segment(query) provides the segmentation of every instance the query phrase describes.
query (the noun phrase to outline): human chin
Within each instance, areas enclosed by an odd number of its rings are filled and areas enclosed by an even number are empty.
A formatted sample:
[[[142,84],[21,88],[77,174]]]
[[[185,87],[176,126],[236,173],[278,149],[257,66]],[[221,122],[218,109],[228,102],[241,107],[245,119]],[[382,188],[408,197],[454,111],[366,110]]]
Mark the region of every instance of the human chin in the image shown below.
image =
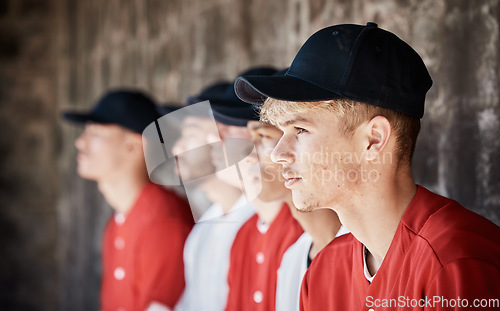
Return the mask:
[[[186,163],[181,163],[179,160],[179,167],[178,165],[177,175],[182,178],[183,181],[186,182],[190,181],[197,178],[199,176],[196,176],[196,171],[192,170],[192,166],[186,165]]]
[[[78,163],[77,170],[77,172],[80,177],[84,179],[91,180],[97,180],[97,177],[96,172],[92,172],[92,171],[89,166],[84,164],[85,163]]]
[[[238,173],[235,166],[230,166],[230,167],[222,169],[217,169],[216,173],[216,177],[221,181],[226,183],[227,184],[236,188],[241,189],[241,184]]]
[[[178,157],[178,175],[185,181],[189,181],[203,177],[215,173],[215,168],[211,164],[211,162],[207,163],[202,159],[194,157],[188,158],[190,157]]]
[[[284,187],[282,182],[278,180],[272,181],[267,180],[264,177],[260,186],[262,191],[260,192],[258,197],[261,201],[268,202],[278,200],[283,198],[290,193],[290,190]]]
[[[310,195],[306,194],[299,190],[292,190],[292,199],[296,209],[302,212],[311,212],[319,208],[319,205],[317,201]]]

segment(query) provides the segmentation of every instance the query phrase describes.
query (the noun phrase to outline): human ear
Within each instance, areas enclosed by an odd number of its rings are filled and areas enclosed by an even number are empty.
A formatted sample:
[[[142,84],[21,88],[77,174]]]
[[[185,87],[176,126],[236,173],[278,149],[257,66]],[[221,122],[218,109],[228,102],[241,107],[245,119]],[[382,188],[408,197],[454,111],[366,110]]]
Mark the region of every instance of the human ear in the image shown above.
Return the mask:
[[[368,122],[365,128],[366,130],[366,146],[366,160],[371,161],[375,160],[378,156],[382,154],[388,143],[391,136],[391,126],[389,121],[385,117],[381,116],[376,116]]]
[[[143,152],[142,143],[142,137],[140,134],[130,133],[126,133],[128,134],[125,139],[125,142],[126,150],[130,152],[136,152],[138,151]]]

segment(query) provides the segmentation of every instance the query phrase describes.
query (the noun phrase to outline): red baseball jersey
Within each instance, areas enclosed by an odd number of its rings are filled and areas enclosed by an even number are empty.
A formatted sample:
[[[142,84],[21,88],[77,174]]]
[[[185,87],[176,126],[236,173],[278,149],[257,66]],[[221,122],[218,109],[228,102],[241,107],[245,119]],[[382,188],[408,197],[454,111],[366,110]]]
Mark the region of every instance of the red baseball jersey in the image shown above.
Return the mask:
[[[270,311],[275,310],[277,274],[283,255],[288,248],[299,238],[303,231],[298,223],[292,216],[288,205],[284,204],[279,213],[265,233],[258,229],[258,218],[256,214],[246,222],[238,232],[232,247],[229,272],[228,277],[229,291],[226,311]]]
[[[371,284],[367,280],[364,273],[363,245],[350,234],[335,239],[314,259],[304,278],[301,291],[301,310],[465,310],[498,310],[500,294],[500,228],[486,219],[466,209],[456,202],[433,193],[420,186],[403,216],[387,253]],[[497,306],[491,306],[496,300]]]
[[[109,220],[105,229],[103,240],[103,272],[101,294],[101,307],[102,311],[131,310],[143,311],[154,301],[165,305],[172,309],[182,293],[184,286],[183,251],[184,243],[193,224],[193,218],[188,204],[173,192],[149,182],[142,190],[133,207],[127,215],[117,213]]]

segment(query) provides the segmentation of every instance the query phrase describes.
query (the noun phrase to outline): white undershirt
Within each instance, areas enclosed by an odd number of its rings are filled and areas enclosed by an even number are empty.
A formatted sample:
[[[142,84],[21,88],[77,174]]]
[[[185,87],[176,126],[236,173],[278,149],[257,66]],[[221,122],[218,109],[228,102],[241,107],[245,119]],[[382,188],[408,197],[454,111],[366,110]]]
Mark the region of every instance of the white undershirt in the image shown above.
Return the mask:
[[[151,302],[146,310],[147,311],[171,311],[171,309],[170,308],[166,306],[161,303],[154,301],[152,302]]]
[[[257,227],[258,231],[262,234],[264,234],[268,231],[269,227],[269,223],[264,223],[260,218],[258,219],[257,220]]]

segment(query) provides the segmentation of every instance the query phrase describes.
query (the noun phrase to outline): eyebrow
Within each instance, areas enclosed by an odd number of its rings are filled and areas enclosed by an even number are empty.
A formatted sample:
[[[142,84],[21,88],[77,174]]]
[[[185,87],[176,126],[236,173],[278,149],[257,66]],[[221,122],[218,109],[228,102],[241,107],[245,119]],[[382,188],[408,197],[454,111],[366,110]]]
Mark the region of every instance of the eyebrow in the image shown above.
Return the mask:
[[[282,122],[278,122],[278,125],[283,128],[288,126],[292,124],[299,123],[311,124],[311,121],[303,117],[299,116],[298,117],[290,119],[286,121]]]
[[[194,121],[190,121],[188,122],[187,122],[183,124],[182,123],[182,127],[187,128],[200,128],[201,130],[202,126],[200,124]]]
[[[263,128],[273,128],[273,126],[271,124],[263,122],[259,122],[254,125],[249,126],[249,130],[255,131],[256,130]]]

